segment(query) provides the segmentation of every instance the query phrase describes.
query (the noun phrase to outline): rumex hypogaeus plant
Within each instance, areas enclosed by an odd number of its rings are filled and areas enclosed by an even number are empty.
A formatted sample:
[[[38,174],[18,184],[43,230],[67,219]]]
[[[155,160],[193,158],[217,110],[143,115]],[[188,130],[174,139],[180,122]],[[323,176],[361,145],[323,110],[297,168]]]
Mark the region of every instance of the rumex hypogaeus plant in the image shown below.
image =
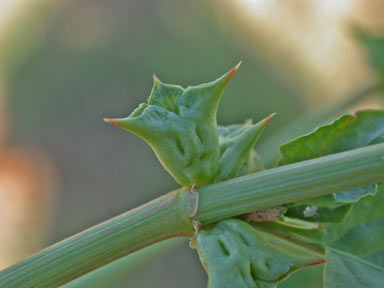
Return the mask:
[[[354,225],[339,235],[329,235],[335,224],[343,221],[351,212],[354,203],[369,195],[375,195],[380,188],[376,185],[346,190],[320,197],[293,203],[267,210],[256,212],[260,214],[256,220],[249,215],[243,219],[226,219],[205,227],[195,226],[196,238],[192,240],[192,245],[197,248],[202,261],[209,274],[209,287],[273,287],[298,269],[317,264],[325,264],[330,253],[342,262],[346,256],[342,252],[346,250],[352,255],[357,256],[352,251],[360,249],[346,244],[341,250],[337,250],[331,245],[346,233],[358,233]],[[225,75],[210,83],[184,89],[177,86],[165,84],[154,78],[154,86],[147,105],[142,103],[128,118],[108,120],[106,121],[137,134],[149,143],[166,169],[181,185],[198,187],[259,171],[262,167],[258,156],[253,148],[262,131],[274,114],[256,124],[248,123],[223,127],[218,127],[215,120],[218,103],[225,87],[238,68],[239,64]],[[280,147],[282,155],[279,165],[297,162],[382,142],[384,135],[384,111],[360,111],[356,116],[346,115],[332,123],[319,128],[310,134],[299,138]],[[325,279],[329,282],[329,276],[343,268],[328,263]],[[261,217],[275,212],[271,219],[274,225],[266,225]],[[312,237],[297,236],[303,232],[311,231]],[[294,233],[289,230],[295,222]],[[318,223],[315,227],[312,222]]]
[[[142,104],[128,118],[107,120],[141,137],[150,145],[165,168],[183,187],[55,245],[3,271],[0,275],[0,287],[50,287],[60,285],[115,259],[167,238],[186,236],[191,238],[191,247],[196,248],[209,276],[209,287],[273,287],[299,269],[314,265],[323,265],[325,287],[380,287],[384,282],[383,253],[384,190],[382,184],[384,176],[384,111],[366,110],[353,115],[345,115],[332,122],[281,146],[281,157],[277,168],[265,170],[253,146],[274,114],[254,124],[250,122],[224,127],[217,126],[216,113],[223,90],[238,68],[238,65],[217,80],[206,84],[184,88],[163,83],[156,77],[148,103]]]

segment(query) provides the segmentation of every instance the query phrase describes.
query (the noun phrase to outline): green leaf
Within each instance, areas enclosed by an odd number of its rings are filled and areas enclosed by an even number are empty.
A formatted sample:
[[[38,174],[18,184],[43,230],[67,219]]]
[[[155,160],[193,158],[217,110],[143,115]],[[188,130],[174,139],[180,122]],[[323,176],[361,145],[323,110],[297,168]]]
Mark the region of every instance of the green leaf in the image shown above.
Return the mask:
[[[384,184],[379,184],[377,194],[373,197],[367,197],[355,204],[351,213],[345,223],[326,227],[327,233],[333,241],[330,242],[326,255],[328,263],[325,270],[325,279],[326,287],[338,287],[342,288],[347,287],[383,287],[384,279]]]
[[[191,86],[185,89],[179,86],[166,84],[159,81],[155,75],[154,80],[154,85],[147,104],[142,104],[125,119],[106,119],[106,121],[129,131],[144,139],[152,147],[161,163],[177,182],[185,186],[193,184],[201,186],[215,182],[219,168],[220,158],[216,117],[216,113],[221,96],[229,81],[237,70],[239,65],[215,81],[197,86]]]
[[[350,288],[373,287],[383,287],[384,279],[384,267],[381,267],[357,257],[352,254],[329,248],[326,253],[326,257],[329,264],[326,264],[325,273],[325,288]]]
[[[376,190],[375,196],[368,196],[353,205],[351,212],[344,222],[340,223],[325,224],[317,227],[313,227],[285,222],[277,223],[265,222],[256,224],[260,227],[284,234],[288,237],[293,237],[301,240],[319,244],[327,245],[325,277],[326,287],[336,287],[341,288],[348,287],[382,287],[376,283],[384,283],[384,208],[384,184],[378,184]]]
[[[241,287],[261,287],[265,288],[272,287],[276,287],[277,283],[283,280],[295,271],[306,266],[322,263],[321,255],[322,251],[320,247],[308,245],[288,238],[284,238],[253,227],[245,222],[237,219],[228,219],[203,229],[197,234],[197,247],[201,260],[209,275],[209,283],[208,287],[212,288]]]
[[[344,223],[325,225],[324,228],[327,234],[327,240],[328,244],[335,248],[349,252],[353,252],[359,255],[368,255],[383,250],[384,253],[384,209],[381,208],[384,206],[384,183],[376,186],[377,187],[375,196],[370,196],[364,198],[354,205],[350,214]]]
[[[250,174],[262,169],[262,165],[259,160],[257,155],[253,148],[266,126],[275,114],[271,114],[271,115],[255,124],[249,122],[240,125],[220,126],[218,130],[220,150],[220,165],[218,178],[218,182],[222,181],[242,175]]]
[[[284,165],[297,162],[345,151],[354,149],[372,144],[377,142],[374,140],[381,139],[384,135],[384,111],[376,110],[366,110],[357,112],[355,116],[348,114],[343,116],[329,124],[319,127],[309,134],[301,137],[280,146],[282,157],[278,165]]]
[[[380,143],[384,138],[384,111],[368,110],[358,112],[356,115],[345,115],[331,123],[320,127],[311,133],[280,146],[282,157],[278,165],[284,165],[353,149],[373,144]],[[343,207],[339,204],[349,204],[357,202],[363,197],[374,194],[374,187],[360,187],[360,188],[342,191],[328,196],[302,201],[297,204],[307,205],[300,208],[293,208],[288,209],[287,214],[299,218],[312,221],[316,218],[320,221],[329,222],[337,222],[342,220],[347,214],[349,210],[349,206]],[[316,217],[306,217],[304,213],[298,213],[303,212],[307,209],[317,210]],[[336,216],[332,219],[331,214]],[[335,205],[340,206],[335,209]],[[342,212],[345,212],[344,217]]]

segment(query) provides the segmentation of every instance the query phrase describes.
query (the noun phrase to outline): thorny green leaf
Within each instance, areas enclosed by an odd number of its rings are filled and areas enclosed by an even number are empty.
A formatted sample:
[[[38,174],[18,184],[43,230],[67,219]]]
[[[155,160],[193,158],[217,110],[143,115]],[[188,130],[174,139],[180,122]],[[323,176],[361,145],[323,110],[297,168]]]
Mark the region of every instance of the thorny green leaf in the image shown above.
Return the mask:
[[[205,228],[198,233],[197,240],[197,246],[202,262],[209,274],[209,288],[244,287],[254,288],[261,287],[265,288],[276,287],[277,283],[283,280],[295,271],[306,266],[323,263],[321,256],[323,252],[321,247],[308,245],[301,245],[290,239],[285,239],[273,234],[267,232],[253,227],[245,222],[237,219],[229,219]]]
[[[220,151],[220,165],[218,177],[218,182],[233,178],[242,175],[253,173],[262,169],[262,165],[256,153],[253,148],[264,129],[275,114],[271,114],[271,115],[255,124],[248,122],[241,125],[232,125],[224,127],[222,126],[218,128]]]
[[[190,86],[185,89],[179,86],[162,83],[155,77],[152,91],[147,104],[142,104],[125,119],[106,119],[106,121],[129,131],[144,139],[152,148],[165,169],[172,175],[177,182],[184,186],[191,185],[202,186],[215,182],[219,168],[220,158],[216,117],[216,113],[221,96],[229,81],[235,73],[239,65],[215,81],[197,86]]]

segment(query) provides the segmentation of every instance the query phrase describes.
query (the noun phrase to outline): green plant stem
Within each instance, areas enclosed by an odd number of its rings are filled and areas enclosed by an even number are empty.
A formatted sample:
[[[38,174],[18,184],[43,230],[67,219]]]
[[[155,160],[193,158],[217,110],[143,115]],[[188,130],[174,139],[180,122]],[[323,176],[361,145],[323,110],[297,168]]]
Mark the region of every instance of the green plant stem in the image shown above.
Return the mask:
[[[81,277],[61,286],[61,288],[94,288],[117,287],[126,279],[152,261],[153,259],[158,258],[165,254],[169,254],[178,246],[185,244],[185,239],[181,238],[173,238],[168,240],[157,243],[153,245],[137,251],[134,253],[88,273]]]
[[[194,218],[205,224],[268,207],[276,206],[333,193],[338,191],[370,185],[384,180],[384,144],[379,144],[301,162],[276,168],[214,184],[199,189],[199,208]]]
[[[56,287],[123,256],[154,243],[172,237],[193,236],[193,227],[190,217],[204,225],[215,221],[260,209],[285,204],[299,200],[315,197],[347,189],[370,185],[384,180],[384,143],[289,165],[199,188],[199,206],[196,214],[194,215],[195,194],[184,188],[167,194],[146,204],[89,229],[50,247],[0,272],[0,287]]]
[[[365,88],[336,104],[328,105],[319,111],[310,111],[299,117],[280,129],[271,136],[257,146],[257,151],[262,157],[263,162],[268,166],[272,163],[277,160],[279,153],[279,146],[284,143],[290,140],[305,134],[313,130],[313,127],[316,127],[350,107],[370,95],[378,91],[379,84],[375,83]]]
[[[182,189],[167,194],[148,203],[75,235],[44,250],[24,260],[0,273],[0,287],[56,287],[110,262],[152,244],[168,238],[193,235],[193,227],[189,215],[191,210],[188,190]]]

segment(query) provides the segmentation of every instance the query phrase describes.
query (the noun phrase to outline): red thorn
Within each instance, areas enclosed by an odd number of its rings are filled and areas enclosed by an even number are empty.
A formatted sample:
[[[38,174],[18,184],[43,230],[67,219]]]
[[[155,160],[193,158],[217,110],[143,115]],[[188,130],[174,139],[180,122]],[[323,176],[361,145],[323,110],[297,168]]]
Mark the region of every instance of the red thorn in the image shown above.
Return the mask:
[[[102,120],[104,120],[104,121],[110,124],[117,125],[118,126],[119,125],[118,121],[115,120],[117,119],[108,119],[106,118]]]
[[[231,79],[236,72],[240,66],[242,62],[241,61],[233,68],[232,68],[228,74],[228,78]]]
[[[316,261],[306,265],[307,266],[313,266],[327,263],[328,262],[324,259],[323,259]]]
[[[276,114],[277,113],[274,113],[270,114],[266,119],[265,117],[264,126],[266,126],[267,125]]]

